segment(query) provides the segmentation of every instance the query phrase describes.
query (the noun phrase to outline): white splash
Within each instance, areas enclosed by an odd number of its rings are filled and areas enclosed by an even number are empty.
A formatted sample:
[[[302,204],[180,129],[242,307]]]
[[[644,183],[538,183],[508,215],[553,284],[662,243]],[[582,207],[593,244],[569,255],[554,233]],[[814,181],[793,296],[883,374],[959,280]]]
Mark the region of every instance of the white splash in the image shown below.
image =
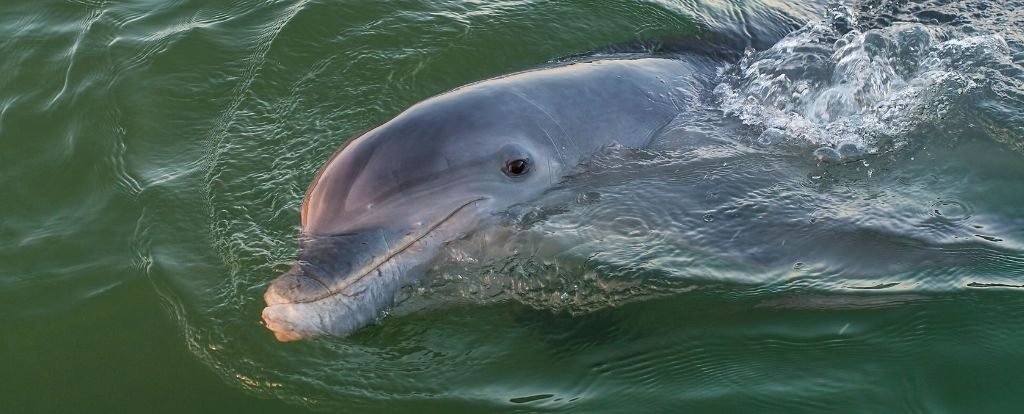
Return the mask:
[[[906,135],[919,127],[942,119],[953,110],[966,105],[964,101],[988,82],[986,71],[1012,60],[1010,48],[1000,34],[978,34],[970,36],[947,29],[919,24],[902,23],[883,28],[864,31],[852,30],[843,34],[826,21],[811,23],[786,37],[767,51],[749,50],[738,64],[726,67],[721,73],[723,80],[714,90],[723,111],[749,125],[764,128],[757,143],[765,145],[781,142],[815,144],[839,150],[835,156],[846,156],[845,152],[877,152],[886,148],[897,149],[906,144]],[[849,10],[841,9],[825,20],[853,20]]]

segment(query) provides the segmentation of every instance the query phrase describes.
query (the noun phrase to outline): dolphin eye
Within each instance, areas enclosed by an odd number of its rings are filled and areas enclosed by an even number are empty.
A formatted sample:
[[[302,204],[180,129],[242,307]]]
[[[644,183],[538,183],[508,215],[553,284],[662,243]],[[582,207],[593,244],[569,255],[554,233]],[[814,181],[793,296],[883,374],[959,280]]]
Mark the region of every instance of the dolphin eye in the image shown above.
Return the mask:
[[[529,163],[528,159],[522,158],[524,159],[514,159],[507,162],[504,171],[506,175],[511,176],[519,176],[524,174],[528,171],[529,167]]]

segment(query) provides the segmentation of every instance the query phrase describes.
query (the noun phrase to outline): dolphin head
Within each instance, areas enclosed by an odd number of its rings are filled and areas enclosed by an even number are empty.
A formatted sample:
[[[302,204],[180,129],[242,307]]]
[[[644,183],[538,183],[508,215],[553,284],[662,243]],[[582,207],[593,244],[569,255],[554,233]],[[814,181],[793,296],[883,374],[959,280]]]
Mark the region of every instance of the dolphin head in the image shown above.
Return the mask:
[[[373,321],[381,310],[392,304],[400,288],[424,272],[443,245],[476,228],[487,217],[533,199],[561,180],[565,171],[599,148],[615,143],[630,147],[642,146],[675,117],[698,83],[690,75],[699,67],[680,59],[646,59],[595,61],[520,73],[471,84],[418,103],[384,124],[350,141],[323,166],[310,186],[301,209],[300,255],[292,268],[269,285],[262,319],[281,341],[326,334],[343,336]]]
[[[390,121],[350,141],[323,166],[309,188],[301,208],[300,254],[292,268],[271,283],[265,294],[264,323],[283,341],[323,335],[344,336],[372,322],[379,312],[392,304],[400,288],[422,274],[444,244],[474,229],[485,218],[540,194],[559,178],[563,162],[542,125],[530,122],[531,116],[518,116],[524,111],[537,111],[527,102],[495,88],[473,88],[436,97],[412,107]]]

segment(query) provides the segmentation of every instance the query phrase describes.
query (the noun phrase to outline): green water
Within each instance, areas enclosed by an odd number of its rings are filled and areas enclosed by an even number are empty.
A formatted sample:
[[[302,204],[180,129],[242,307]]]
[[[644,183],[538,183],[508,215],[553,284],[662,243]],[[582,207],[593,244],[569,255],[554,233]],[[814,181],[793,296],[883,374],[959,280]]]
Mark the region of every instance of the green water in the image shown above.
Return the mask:
[[[718,189],[698,188],[709,201],[712,194],[779,206],[777,225],[827,245],[833,239],[792,224],[809,217],[846,222],[831,229],[889,227],[893,233],[846,238],[833,252],[806,242],[802,252],[779,251],[764,283],[752,283],[762,269],[727,261],[690,261],[717,282],[692,291],[654,275],[667,294],[644,293],[575,313],[558,306],[545,287],[493,301],[471,299],[446,307],[437,304],[458,294],[427,290],[425,311],[404,310],[351,337],[281,344],[260,323],[263,290],[295,257],[298,210],[306,186],[322,162],[353,134],[379,124],[417,101],[463,84],[638,40],[688,38],[719,30],[763,50],[806,21],[824,18],[825,4],[790,5],[774,2],[572,1],[85,1],[7,0],[0,6],[0,307],[5,327],[0,355],[0,411],[5,412],[436,412],[542,411],[1009,412],[1024,404],[1024,254],[1024,163],[1022,130],[1020,13],[1010,8],[980,13],[1003,31],[1009,50],[990,72],[1010,78],[952,111],[922,119],[860,164],[816,164],[811,144],[739,152],[739,161],[692,171],[778,179],[780,186],[726,180]],[[568,285],[632,271],[628,242],[613,266],[566,265]],[[729,227],[730,209],[701,205],[695,223],[719,223],[718,231],[692,225],[679,234],[697,244]],[[712,108],[704,113],[736,122],[701,124],[691,130],[733,127],[745,149],[766,125],[745,126]],[[865,262],[890,260],[903,268],[868,269],[866,278],[846,283],[854,266],[842,259],[844,252]],[[956,8],[925,15],[930,2],[897,12],[940,25]],[[833,285],[880,286],[895,280],[902,284],[880,296],[840,290]],[[756,255],[751,246],[719,247],[711,256]],[[639,184],[691,165],[685,162],[635,178]],[[598,184],[609,205],[628,196]],[[825,257],[803,271],[803,255]],[[880,258],[903,249],[916,259]],[[605,291],[587,296],[603,304]],[[837,205],[850,197],[864,202]]]

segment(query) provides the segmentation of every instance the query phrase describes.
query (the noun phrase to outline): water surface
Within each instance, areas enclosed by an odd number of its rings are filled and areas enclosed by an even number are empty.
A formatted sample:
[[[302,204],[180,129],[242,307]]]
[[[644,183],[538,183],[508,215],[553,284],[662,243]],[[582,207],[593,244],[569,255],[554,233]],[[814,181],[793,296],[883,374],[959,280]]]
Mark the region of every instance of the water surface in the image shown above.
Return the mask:
[[[1023,403],[1024,275],[1024,14],[1015,3],[914,1],[817,2],[565,1],[260,1],[181,1],[170,2],[8,1],[0,6],[0,246],[0,307],[7,323],[0,360],[0,401],[13,412],[414,411],[774,411],[778,412],[1009,411]],[[299,202],[317,167],[347,139],[429,96],[491,76],[578,60],[650,53],[683,58],[702,43],[729,48],[703,97],[647,150],[607,148],[537,201],[505,212],[496,225],[450,244],[430,275],[402,292],[400,303],[376,324],[350,337],[281,344],[260,323],[263,290],[295,258]]]

